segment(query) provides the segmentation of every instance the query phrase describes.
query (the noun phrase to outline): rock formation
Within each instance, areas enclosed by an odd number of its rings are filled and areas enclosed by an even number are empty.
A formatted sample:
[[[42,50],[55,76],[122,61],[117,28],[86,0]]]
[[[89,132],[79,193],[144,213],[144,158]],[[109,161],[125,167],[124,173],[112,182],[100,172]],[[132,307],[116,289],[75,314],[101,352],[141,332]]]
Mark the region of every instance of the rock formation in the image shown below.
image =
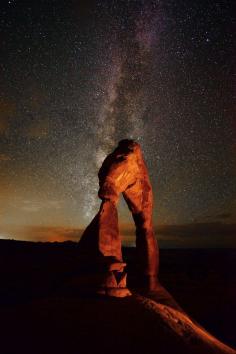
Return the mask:
[[[147,289],[151,290],[156,287],[159,262],[158,248],[156,239],[154,233],[152,220],[153,198],[152,188],[150,182],[146,165],[142,155],[141,149],[139,144],[131,140],[122,140],[114,151],[106,157],[98,173],[100,187],[98,193],[99,198],[102,200],[100,210],[84,232],[80,241],[80,248],[88,254],[103,263],[106,270],[106,276],[102,288],[107,293],[119,293],[110,289],[119,288],[125,289],[124,263],[123,263],[121,247],[121,239],[119,234],[117,205],[121,192],[132,214],[136,228],[136,244],[139,266],[140,280]],[[121,296],[126,296],[124,291],[120,291]]]

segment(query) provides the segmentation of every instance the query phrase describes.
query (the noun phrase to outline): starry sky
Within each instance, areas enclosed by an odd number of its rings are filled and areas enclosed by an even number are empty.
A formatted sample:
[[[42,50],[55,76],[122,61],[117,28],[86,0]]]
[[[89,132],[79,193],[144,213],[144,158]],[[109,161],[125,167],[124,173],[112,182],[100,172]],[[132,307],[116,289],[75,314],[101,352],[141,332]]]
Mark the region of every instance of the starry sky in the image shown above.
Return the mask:
[[[227,1],[179,0],[161,1],[139,0],[106,0],[100,1],[46,0],[30,1],[11,0],[1,1],[0,12],[0,238],[59,241],[69,239],[77,240],[83,229],[97,212],[100,202],[97,197],[98,183],[97,172],[105,156],[113,150],[119,140],[132,137],[141,144],[149,171],[155,197],[154,220],[155,227],[163,231],[163,245],[169,239],[168,245],[216,246],[231,246],[236,243],[232,230],[224,235],[222,223],[229,227],[236,223],[236,125],[233,100],[235,91],[233,78],[234,60],[233,2]],[[128,239],[132,233],[132,220],[122,199],[119,205],[119,215],[121,228]],[[206,236],[198,236],[199,224],[201,229],[206,226]],[[220,226],[221,234],[214,238],[209,230],[215,231]],[[173,225],[179,226],[184,233],[178,232],[178,239]],[[166,231],[171,224],[173,233]]]

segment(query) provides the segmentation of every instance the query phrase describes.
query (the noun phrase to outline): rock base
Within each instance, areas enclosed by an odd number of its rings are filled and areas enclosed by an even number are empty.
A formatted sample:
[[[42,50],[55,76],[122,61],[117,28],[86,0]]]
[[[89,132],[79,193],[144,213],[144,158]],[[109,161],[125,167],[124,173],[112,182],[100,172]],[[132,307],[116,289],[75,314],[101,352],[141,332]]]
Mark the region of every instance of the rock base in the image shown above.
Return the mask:
[[[123,271],[126,265],[126,263],[120,262],[116,262],[110,264],[107,271],[104,276],[102,283],[97,292],[100,295],[104,295],[114,297],[124,297],[129,296],[132,294],[126,286],[127,275],[128,274]]]
[[[98,296],[99,295],[100,295],[112,297],[116,297],[123,298],[129,296],[133,295],[132,294],[128,288],[102,288],[97,291]]]

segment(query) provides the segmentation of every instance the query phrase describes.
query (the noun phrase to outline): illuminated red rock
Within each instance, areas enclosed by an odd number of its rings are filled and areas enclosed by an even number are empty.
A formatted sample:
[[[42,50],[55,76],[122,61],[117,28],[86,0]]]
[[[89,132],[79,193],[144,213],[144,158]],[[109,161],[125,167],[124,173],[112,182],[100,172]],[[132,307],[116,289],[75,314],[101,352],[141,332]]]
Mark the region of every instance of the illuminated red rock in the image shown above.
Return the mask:
[[[136,227],[136,243],[140,276],[140,280],[148,289],[152,289],[156,288],[159,261],[158,248],[156,239],[154,233],[152,220],[153,196],[151,184],[149,179],[146,165],[139,144],[131,140],[122,140],[114,151],[106,157],[98,173],[100,187],[98,192],[98,196],[102,201],[100,209],[98,213],[87,228],[81,238],[80,245],[87,253],[96,256],[109,264],[122,262],[121,241],[118,225],[118,216],[116,208],[121,192],[132,214]]]

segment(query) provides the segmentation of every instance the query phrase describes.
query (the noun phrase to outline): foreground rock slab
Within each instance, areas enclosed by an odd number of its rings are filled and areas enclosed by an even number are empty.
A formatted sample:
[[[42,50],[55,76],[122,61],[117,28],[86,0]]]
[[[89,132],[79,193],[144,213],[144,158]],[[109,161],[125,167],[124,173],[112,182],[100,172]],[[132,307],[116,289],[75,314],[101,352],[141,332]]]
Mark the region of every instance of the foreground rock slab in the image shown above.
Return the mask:
[[[159,320],[161,320],[162,326],[166,326],[166,327],[170,333],[170,338],[173,336],[177,336],[182,343],[183,347],[183,354],[185,349],[185,346],[189,348],[189,353],[196,354],[212,353],[225,354],[236,354],[236,351],[221,342],[209,333],[203,328],[198,324],[191,319],[187,314],[170,306],[164,305],[144,296],[136,295],[136,301],[141,305],[148,311],[154,315]],[[173,347],[173,354],[175,351]]]

